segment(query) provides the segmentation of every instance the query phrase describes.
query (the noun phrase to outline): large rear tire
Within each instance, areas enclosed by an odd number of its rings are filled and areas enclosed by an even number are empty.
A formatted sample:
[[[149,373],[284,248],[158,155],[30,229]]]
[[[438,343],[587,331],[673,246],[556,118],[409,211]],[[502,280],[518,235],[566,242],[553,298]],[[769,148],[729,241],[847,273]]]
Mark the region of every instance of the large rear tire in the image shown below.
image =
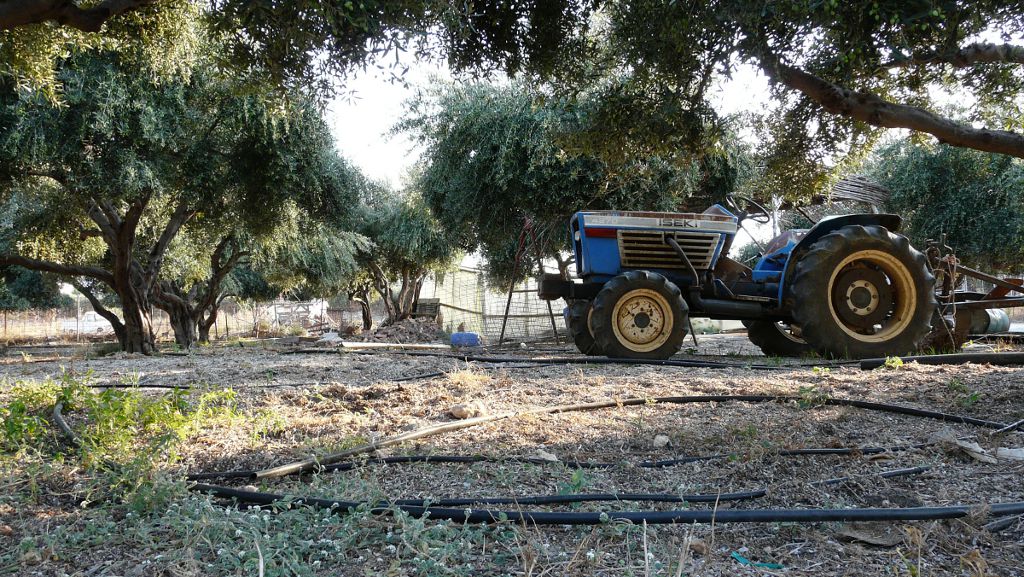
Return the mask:
[[[755,345],[759,347],[766,356],[775,357],[800,357],[807,356],[815,352],[814,348],[807,344],[805,340],[793,332],[793,328],[767,319],[749,321],[747,328],[748,339]]]
[[[793,317],[808,345],[827,357],[852,358],[882,357],[915,352],[931,328],[931,320],[937,305],[933,292],[934,278],[928,268],[925,256],[911,246],[907,238],[879,226],[852,225],[841,228],[820,238],[796,264],[791,293],[794,299]]]
[[[590,320],[594,302],[587,300],[572,301],[569,307],[568,326],[575,345],[582,354],[590,356],[599,356],[604,354],[595,341],[590,325]]]
[[[643,271],[630,271],[614,278],[603,287],[594,300],[591,324],[596,344],[608,357],[650,359],[667,359],[679,350],[687,333],[688,308],[678,287],[659,274]]]

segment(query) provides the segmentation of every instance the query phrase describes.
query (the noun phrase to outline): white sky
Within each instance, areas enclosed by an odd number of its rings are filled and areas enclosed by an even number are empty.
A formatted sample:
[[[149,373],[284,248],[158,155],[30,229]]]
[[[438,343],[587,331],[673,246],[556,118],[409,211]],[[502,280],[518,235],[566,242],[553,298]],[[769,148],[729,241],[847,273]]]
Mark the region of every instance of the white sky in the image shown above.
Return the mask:
[[[432,75],[450,80],[451,75],[446,68],[435,63],[421,63],[411,66],[405,76],[408,86],[388,81],[388,73],[378,71],[372,67],[346,82],[346,90],[353,94],[336,98],[328,107],[327,118],[341,153],[372,178],[386,181],[397,187],[403,185],[403,177],[421,153],[405,135],[386,136],[402,115],[404,102],[415,95],[417,89],[427,86]],[[719,113],[725,115],[748,110],[762,110],[768,103],[768,80],[753,67],[745,66],[734,72],[732,80],[720,84],[712,91],[711,100]]]
[[[397,187],[403,184],[403,176],[419,157],[420,153],[406,135],[387,136],[389,132],[402,115],[404,102],[415,95],[417,90],[428,86],[433,75],[448,80],[451,76],[447,69],[434,63],[419,63],[411,66],[405,76],[407,86],[391,81],[389,73],[372,67],[345,82],[345,91],[350,93],[334,99],[328,106],[327,119],[340,152],[371,178],[386,181]]]

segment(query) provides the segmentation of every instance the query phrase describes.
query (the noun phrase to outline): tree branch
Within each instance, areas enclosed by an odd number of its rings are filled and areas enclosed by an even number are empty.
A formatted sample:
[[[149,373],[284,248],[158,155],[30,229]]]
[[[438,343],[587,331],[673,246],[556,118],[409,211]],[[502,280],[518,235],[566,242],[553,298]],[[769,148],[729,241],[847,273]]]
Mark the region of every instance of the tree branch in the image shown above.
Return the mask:
[[[154,284],[153,289],[153,301],[158,307],[165,310],[173,306],[188,308],[188,302],[178,294],[175,286],[168,281],[162,281]]]
[[[147,285],[153,282],[161,267],[163,258],[167,248],[185,222],[189,220],[194,213],[188,209],[187,203],[183,202],[177,206],[169,219],[161,235],[150,251],[145,274],[145,281]]]
[[[933,135],[942,143],[984,151],[1024,158],[1024,135],[1010,131],[977,128],[945,118],[922,108],[889,102],[873,94],[851,90],[835,84],[801,70],[764,57],[761,67],[770,78],[804,94],[808,98],[822,106],[828,112],[861,121],[874,126],[886,128],[904,128]]]
[[[31,176],[44,178],[48,178],[63,185],[66,185],[66,180],[64,176],[58,172],[50,170],[28,170],[23,173],[26,176]]]
[[[92,291],[74,279],[70,279],[70,284],[88,299],[95,312],[102,316],[111,323],[116,335],[121,339],[125,329],[122,322],[113,312],[106,309]]]
[[[0,31],[30,24],[54,21],[60,24],[86,32],[97,32],[109,18],[155,3],[159,0],[105,0],[87,8],[83,8],[71,0],[8,0],[0,3]]]
[[[111,248],[115,248],[117,244],[117,232],[103,210],[101,208],[98,203],[92,202],[86,211],[88,216],[97,224],[104,240]]]
[[[242,258],[249,255],[248,251],[239,250],[238,243],[232,235],[228,235],[219,242],[211,258],[211,278],[207,281],[205,291],[197,310],[202,311],[217,306],[217,298],[220,293],[220,286],[224,279],[235,267]],[[229,246],[232,254],[224,261],[224,254]]]
[[[108,271],[95,267],[80,265],[71,265],[52,262],[16,255],[0,255],[0,265],[5,266],[17,265],[28,269],[70,276],[83,276],[95,279],[113,286],[113,275]]]
[[[1008,44],[974,43],[954,51],[946,52],[931,51],[913,55],[909,57],[897,58],[881,65],[881,68],[907,68],[917,65],[940,64],[947,64],[957,68],[963,68],[978,64],[1000,63],[1019,64],[1024,64],[1024,46]]]
[[[130,205],[121,224],[121,235],[129,235],[134,238],[137,227],[152,196],[152,191],[147,191],[142,197]]]

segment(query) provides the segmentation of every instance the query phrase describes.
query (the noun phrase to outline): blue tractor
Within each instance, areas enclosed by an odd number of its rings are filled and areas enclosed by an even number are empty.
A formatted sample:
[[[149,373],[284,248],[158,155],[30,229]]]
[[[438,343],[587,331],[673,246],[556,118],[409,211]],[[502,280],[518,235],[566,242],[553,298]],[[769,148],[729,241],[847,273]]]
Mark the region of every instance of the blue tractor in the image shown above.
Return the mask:
[[[771,356],[798,356],[813,352],[829,357],[862,358],[906,354],[916,350],[930,331],[937,304],[934,291],[935,281],[926,257],[898,233],[902,219],[892,214],[856,214],[824,218],[808,230],[789,230],[769,242],[753,269],[727,256],[741,222],[747,219],[766,224],[770,211],[752,199],[730,194],[725,206],[715,205],[701,213],[586,211],[574,214],[569,226],[578,282],[567,281],[554,274],[541,279],[539,297],[549,300],[566,299],[568,325],[576,345],[583,354],[622,358],[665,359],[678,352],[690,328],[690,317],[743,320],[751,341]]]

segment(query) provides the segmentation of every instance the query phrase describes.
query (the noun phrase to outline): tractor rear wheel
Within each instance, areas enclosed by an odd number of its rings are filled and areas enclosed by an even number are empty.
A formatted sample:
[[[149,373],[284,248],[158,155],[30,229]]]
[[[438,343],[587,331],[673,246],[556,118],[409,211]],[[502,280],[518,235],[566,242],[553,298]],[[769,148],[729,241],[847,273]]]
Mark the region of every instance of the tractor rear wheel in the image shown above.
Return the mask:
[[[747,331],[748,339],[755,345],[759,347],[766,356],[773,357],[798,357],[807,356],[815,351],[800,335],[796,334],[791,326],[765,319],[760,319],[747,322]]]
[[[879,226],[852,225],[841,228],[820,238],[797,263],[790,292],[794,300],[793,317],[807,343],[825,356],[853,358],[882,357],[914,352],[930,330],[932,317],[937,305],[933,292],[934,278],[928,268],[925,256],[911,246],[907,238]]]
[[[594,300],[591,325],[597,345],[608,357],[650,359],[667,359],[678,351],[687,333],[688,308],[678,287],[659,274],[643,271],[630,271],[614,278],[603,287]]]
[[[585,300],[574,301],[569,305],[568,326],[570,333],[577,348],[582,354],[590,356],[599,356],[604,354],[596,343],[590,326],[590,322],[593,308],[593,301]]]

